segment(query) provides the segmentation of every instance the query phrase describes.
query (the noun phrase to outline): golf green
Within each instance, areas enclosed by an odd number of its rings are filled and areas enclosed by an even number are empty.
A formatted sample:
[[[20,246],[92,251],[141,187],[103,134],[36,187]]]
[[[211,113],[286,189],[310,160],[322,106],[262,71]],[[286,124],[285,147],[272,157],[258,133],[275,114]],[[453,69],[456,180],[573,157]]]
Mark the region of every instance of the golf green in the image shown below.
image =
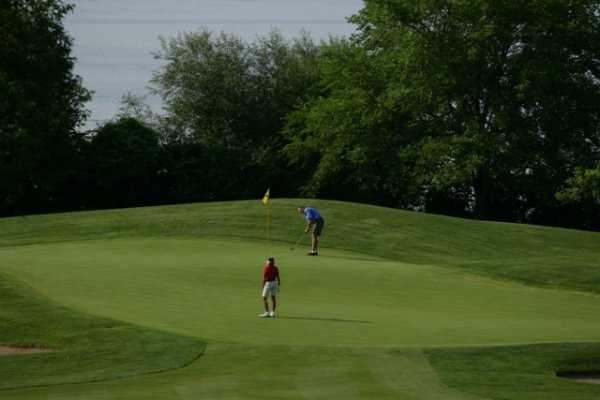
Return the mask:
[[[286,246],[268,246],[259,242],[189,239],[117,239],[68,243],[22,246],[0,251],[0,264],[45,296],[68,307],[87,313],[211,341],[263,345],[359,346],[442,346],[600,340],[600,297],[571,292],[527,287],[519,284],[474,277],[461,272],[427,266],[404,264],[348,252],[327,250],[318,257],[307,257],[301,250],[291,251]],[[262,311],[259,299],[262,267],[265,255],[273,253],[281,268],[280,319],[262,320],[256,317]]]
[[[503,238],[519,256],[503,260],[500,248],[493,248],[495,258],[483,256],[490,246],[482,237],[476,254],[439,255],[439,262],[423,251],[423,262],[416,263],[414,250],[405,260],[396,253],[370,252],[368,240],[355,245],[325,246],[318,257],[306,257],[306,246],[291,250],[294,234],[284,235],[289,243],[258,240],[226,227],[222,234],[148,234],[108,235],[87,220],[91,214],[79,214],[75,219],[52,225],[50,239],[76,231],[77,221],[85,221],[85,228],[100,231],[77,240],[24,240],[25,235],[12,235],[23,243],[0,246],[0,275],[24,284],[49,308],[64,307],[69,319],[96,318],[102,327],[119,323],[146,340],[173,341],[170,349],[154,349],[154,355],[144,355],[144,349],[133,351],[149,371],[129,367],[114,380],[102,365],[100,383],[88,376],[71,380],[85,383],[62,386],[60,376],[40,380],[41,387],[26,388],[26,380],[15,376],[12,390],[0,390],[0,398],[17,399],[148,399],[204,399],[220,398],[265,399],[335,398],[420,399],[543,399],[551,392],[567,399],[593,399],[600,393],[599,387],[568,382],[553,376],[558,369],[594,369],[600,367],[600,295],[572,290],[573,285],[524,285],[522,277],[536,274],[530,269],[522,273],[528,255],[540,263],[543,258],[530,243]],[[274,255],[282,273],[278,319],[257,318],[263,307],[259,298],[262,266],[267,255]],[[580,244],[579,266],[593,258],[592,244],[600,242],[594,234]],[[42,363],[52,355],[0,357],[0,376],[3,358]],[[135,334],[111,339],[113,327],[99,339],[108,344],[137,339]],[[62,323],[51,317],[37,328],[24,330],[35,337],[36,332]],[[14,317],[24,306],[19,302],[5,320],[19,327]],[[56,347],[59,355],[64,338],[39,341]],[[172,350],[174,356],[164,361],[153,360],[156,354]],[[190,211],[204,217],[213,204]],[[344,204],[326,203],[331,211],[342,212]],[[423,216],[424,224],[439,225],[433,217]],[[131,210],[132,220],[138,217],[148,209]],[[382,211],[365,207],[366,218]],[[552,268],[566,276],[555,258]],[[496,279],[511,273],[514,268],[515,279]],[[485,224],[468,226],[485,232]],[[389,209],[391,222],[400,214]],[[517,235],[515,226],[507,226],[506,231]],[[64,368],[87,368],[85,363]],[[81,332],[96,332],[98,328],[87,328]],[[108,218],[109,212],[91,217]],[[540,230],[541,234],[552,236],[552,231]],[[93,348],[95,339],[84,339]],[[464,251],[455,243],[453,252]],[[491,224],[490,230],[505,229]],[[85,351],[79,343],[76,352]]]

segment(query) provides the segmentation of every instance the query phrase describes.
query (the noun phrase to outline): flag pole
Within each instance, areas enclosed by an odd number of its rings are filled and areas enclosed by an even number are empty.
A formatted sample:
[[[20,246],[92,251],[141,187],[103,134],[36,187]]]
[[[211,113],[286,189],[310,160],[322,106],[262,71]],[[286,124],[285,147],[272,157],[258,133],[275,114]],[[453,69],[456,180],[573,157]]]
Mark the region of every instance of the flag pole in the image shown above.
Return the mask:
[[[267,206],[267,239],[269,247],[269,251],[271,251],[271,210],[270,201],[269,204]]]
[[[271,218],[270,195],[270,188],[268,188],[262,200],[263,205],[266,207],[266,232],[267,236],[268,248],[269,252],[271,252]]]

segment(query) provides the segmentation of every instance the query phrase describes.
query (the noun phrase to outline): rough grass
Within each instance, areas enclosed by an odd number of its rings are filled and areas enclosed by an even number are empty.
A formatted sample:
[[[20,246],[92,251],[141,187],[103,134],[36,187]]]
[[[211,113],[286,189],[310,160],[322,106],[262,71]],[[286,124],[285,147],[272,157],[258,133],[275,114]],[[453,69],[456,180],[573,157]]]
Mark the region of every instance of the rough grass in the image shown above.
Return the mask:
[[[596,399],[600,394],[600,388],[596,385],[578,383],[556,377],[557,371],[578,371],[597,370],[600,366],[600,345],[596,343],[564,343],[560,344],[541,344],[521,346],[438,349],[430,349],[425,352],[432,365],[437,371],[442,382],[449,387],[480,398],[487,398],[513,400],[528,399],[534,400],[559,399]]]

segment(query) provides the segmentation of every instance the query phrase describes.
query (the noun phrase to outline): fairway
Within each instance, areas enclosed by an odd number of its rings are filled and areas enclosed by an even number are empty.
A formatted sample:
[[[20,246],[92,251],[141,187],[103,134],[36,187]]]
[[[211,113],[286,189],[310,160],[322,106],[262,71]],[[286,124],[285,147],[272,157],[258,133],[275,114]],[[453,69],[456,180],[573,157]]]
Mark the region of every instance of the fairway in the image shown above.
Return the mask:
[[[0,275],[14,286],[17,293],[33,292],[40,296],[27,309],[64,307],[65,322],[91,317],[89,324],[123,324],[124,339],[111,338],[116,330],[82,329],[82,343],[69,350],[81,355],[99,339],[107,346],[93,351],[100,356],[119,343],[126,348],[143,338],[148,343],[170,345],[169,350],[153,349],[154,355],[172,351],[172,357],[161,361],[144,353],[145,343],[122,357],[139,357],[111,380],[109,360],[86,375],[74,376],[71,381],[88,383],[56,386],[61,377],[39,377],[40,387],[28,388],[22,375],[6,382],[0,399],[85,399],[312,398],[455,399],[536,399],[551,391],[569,399],[591,399],[600,393],[597,386],[572,383],[555,377],[553,372],[569,367],[595,367],[600,355],[600,295],[573,288],[590,282],[574,282],[562,288],[540,278],[538,284],[526,284],[521,277],[535,272],[518,268],[529,258],[534,266],[545,260],[535,244],[557,235],[569,236],[571,232],[538,230],[534,240],[513,240],[511,257],[506,256],[483,235],[461,246],[456,237],[443,237],[443,224],[454,220],[325,201],[331,216],[354,207],[363,207],[364,221],[382,236],[397,234],[384,228],[401,222],[406,229],[393,231],[402,236],[417,226],[434,236],[433,225],[439,234],[431,243],[398,241],[398,245],[347,237],[352,221],[338,218],[319,257],[306,257],[306,245],[291,251],[295,230],[291,201],[275,202],[274,217],[284,221],[274,234],[283,241],[262,241],[250,221],[260,224],[261,208],[251,208],[249,220],[238,217],[248,202],[149,209],[128,210],[130,224],[116,229],[114,224],[123,219],[122,211],[36,217],[22,221],[5,220],[4,246],[0,247]],[[262,264],[268,255],[275,255],[282,277],[278,319],[260,319],[261,303],[259,298]],[[230,225],[217,232],[190,233],[190,226],[171,224],[158,234],[162,218],[177,221],[177,215],[212,221],[212,211],[231,216]],[[475,230],[506,230],[499,242],[511,242],[507,236],[523,234],[516,226],[455,222],[466,225],[465,238]],[[53,357],[60,358],[61,346],[69,347],[68,333],[47,337],[30,329],[22,331],[58,348]],[[592,234],[581,241],[577,261],[579,267],[595,257],[591,249],[600,239]],[[25,364],[29,358],[43,364],[50,355],[0,357],[0,368],[12,359]],[[415,247],[442,247],[444,239],[455,254],[423,251],[419,260]],[[83,361],[74,366],[64,359],[66,376],[72,368],[86,370],[89,357],[81,356]],[[37,324],[55,329],[63,323],[55,317]],[[5,315],[6,321],[15,321],[21,303],[15,303],[15,313]],[[560,262],[549,256],[548,265],[556,272]],[[414,248],[402,256],[402,246]],[[22,231],[31,228],[34,239]]]

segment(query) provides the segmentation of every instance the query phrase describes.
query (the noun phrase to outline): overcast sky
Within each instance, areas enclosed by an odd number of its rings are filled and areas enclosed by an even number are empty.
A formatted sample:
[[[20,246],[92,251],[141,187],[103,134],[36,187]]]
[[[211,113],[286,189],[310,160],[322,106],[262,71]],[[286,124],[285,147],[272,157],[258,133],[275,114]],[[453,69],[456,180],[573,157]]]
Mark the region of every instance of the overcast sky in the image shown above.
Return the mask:
[[[276,28],[286,37],[297,36],[304,28],[316,39],[325,39],[331,35],[350,35],[355,28],[346,22],[346,17],[362,8],[362,0],[136,0],[72,0],[77,9],[65,21],[66,28],[74,39],[74,54],[77,59],[76,73],[83,77],[85,87],[94,91],[94,98],[87,106],[93,113],[87,127],[93,127],[98,123],[111,118],[118,108],[122,94],[129,92],[144,96],[148,92],[146,86],[154,70],[160,68],[160,62],[153,59],[152,53],[159,49],[158,36],[173,36],[182,31],[194,31],[202,28],[233,33],[249,41]],[[148,101],[158,112],[161,100],[149,97]]]

